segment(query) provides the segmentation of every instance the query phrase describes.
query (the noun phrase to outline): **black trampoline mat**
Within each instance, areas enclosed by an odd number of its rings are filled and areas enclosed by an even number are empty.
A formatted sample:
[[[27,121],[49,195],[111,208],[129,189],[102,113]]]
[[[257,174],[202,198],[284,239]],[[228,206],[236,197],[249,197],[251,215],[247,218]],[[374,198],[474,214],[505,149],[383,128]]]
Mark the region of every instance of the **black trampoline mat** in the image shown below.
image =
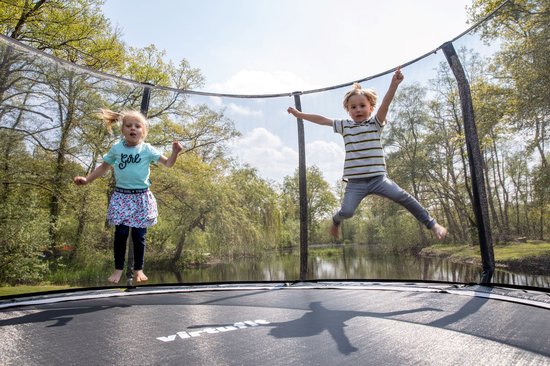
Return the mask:
[[[367,288],[353,286],[336,288],[303,285],[294,287],[263,287],[202,289],[198,291],[160,291],[136,289],[132,294],[112,289],[87,298],[72,297],[71,301],[47,302],[35,305],[11,306],[0,310],[0,365],[328,365],[354,364],[359,365],[454,365],[509,364],[550,365],[550,314],[548,306],[534,306],[529,303],[469,295],[468,291],[463,293],[430,288],[383,286]]]

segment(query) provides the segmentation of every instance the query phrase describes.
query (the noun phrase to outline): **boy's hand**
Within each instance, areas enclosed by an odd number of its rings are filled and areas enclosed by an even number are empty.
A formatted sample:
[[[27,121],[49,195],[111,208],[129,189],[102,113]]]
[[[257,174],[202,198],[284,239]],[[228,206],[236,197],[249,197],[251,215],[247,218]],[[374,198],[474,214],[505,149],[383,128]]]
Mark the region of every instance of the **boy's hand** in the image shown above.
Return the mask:
[[[401,68],[402,67],[398,66],[392,78],[392,84],[396,86],[400,84],[404,79],[404,77],[401,71]]]
[[[81,176],[77,176],[73,178],[74,183],[77,185],[86,185],[88,183],[86,178]]]
[[[289,107],[287,110],[288,113],[293,115],[295,117],[299,118],[300,112],[301,111],[299,111],[293,107]]]

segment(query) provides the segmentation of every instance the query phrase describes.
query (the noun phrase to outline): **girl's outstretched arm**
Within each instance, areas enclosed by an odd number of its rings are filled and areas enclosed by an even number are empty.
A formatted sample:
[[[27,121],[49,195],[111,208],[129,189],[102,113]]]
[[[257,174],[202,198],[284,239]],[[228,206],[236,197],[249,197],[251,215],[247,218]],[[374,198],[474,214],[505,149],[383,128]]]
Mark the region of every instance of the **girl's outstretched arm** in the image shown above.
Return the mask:
[[[303,113],[292,107],[289,107],[287,110],[288,113],[291,114],[297,118],[299,118],[321,125],[332,126],[334,122],[330,119],[320,115],[314,114]]]
[[[177,159],[178,155],[183,149],[182,145],[177,141],[172,142],[172,154],[168,158],[163,155],[160,157],[159,162],[165,166],[169,168],[173,166],[175,163]]]
[[[89,175],[85,177],[81,176],[77,176],[73,178],[74,183],[78,185],[84,185],[88,184],[92,182],[99,177],[103,176],[110,168],[109,164],[105,162],[101,164],[92,171]]]

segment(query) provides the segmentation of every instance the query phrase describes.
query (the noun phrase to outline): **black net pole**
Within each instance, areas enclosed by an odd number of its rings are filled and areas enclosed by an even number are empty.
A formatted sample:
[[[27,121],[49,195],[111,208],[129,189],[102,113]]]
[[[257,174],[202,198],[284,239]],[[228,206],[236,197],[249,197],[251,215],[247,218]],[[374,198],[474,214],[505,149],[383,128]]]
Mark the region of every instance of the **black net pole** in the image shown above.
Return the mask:
[[[482,272],[480,278],[480,283],[485,284],[490,283],[494,270],[494,256],[488,209],[488,203],[484,179],[482,157],[475,123],[473,107],[469,85],[463,68],[454,47],[451,42],[447,42],[441,47],[457,81],[464,123],[465,137],[472,180],[472,185],[474,210],[478,231],[482,263]]]
[[[307,276],[308,268],[308,237],[307,214],[307,193],[305,149],[303,119],[297,118],[299,153],[299,183],[300,217],[300,280],[305,281]],[[294,93],[295,108],[301,112],[301,102],[299,93]]]
[[[127,278],[127,286],[133,286],[133,281],[134,273],[133,269],[134,265],[134,257],[133,242],[130,237],[130,241],[128,247],[128,255],[127,253],[128,261],[126,274]],[[146,117],[147,117],[149,106],[151,89],[148,87],[144,87],[140,109],[140,112]]]
[[[140,111],[146,118],[147,116],[149,107],[150,97],[151,88],[149,87],[144,87],[140,109]]]

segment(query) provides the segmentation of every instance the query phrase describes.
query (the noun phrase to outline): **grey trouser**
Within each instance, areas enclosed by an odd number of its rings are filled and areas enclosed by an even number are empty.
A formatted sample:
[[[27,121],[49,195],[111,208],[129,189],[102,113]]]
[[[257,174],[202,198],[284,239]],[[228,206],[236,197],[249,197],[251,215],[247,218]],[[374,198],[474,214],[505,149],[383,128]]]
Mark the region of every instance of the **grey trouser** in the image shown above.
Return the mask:
[[[345,219],[352,217],[361,201],[368,195],[373,194],[388,198],[404,207],[413,214],[415,218],[430,230],[437,222],[431,217],[426,209],[412,196],[385,175],[381,175],[369,178],[350,179],[347,184],[341,209],[332,217],[334,222],[337,226]]]

